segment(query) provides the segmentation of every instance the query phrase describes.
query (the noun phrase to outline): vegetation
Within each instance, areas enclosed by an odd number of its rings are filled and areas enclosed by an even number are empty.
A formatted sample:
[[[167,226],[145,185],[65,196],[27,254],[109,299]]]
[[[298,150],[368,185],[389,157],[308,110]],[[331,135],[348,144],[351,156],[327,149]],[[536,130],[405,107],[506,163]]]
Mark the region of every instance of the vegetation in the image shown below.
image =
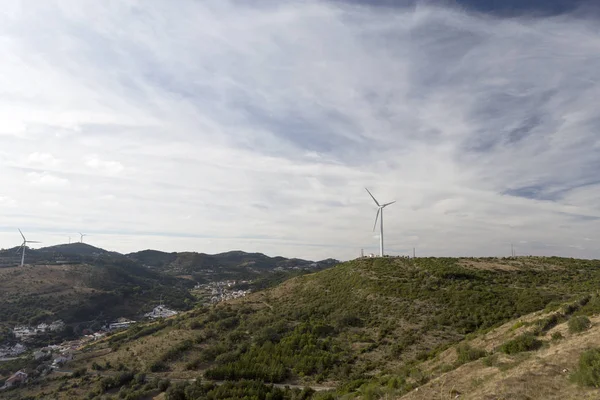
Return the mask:
[[[456,347],[457,359],[457,364],[461,365],[469,362],[477,360],[487,355],[486,351],[480,349],[474,348],[467,344],[461,344]]]
[[[580,385],[600,388],[600,348],[594,348],[586,351],[582,353],[579,360],[578,369],[571,375],[571,379]]]
[[[560,346],[570,338],[558,342],[559,336],[553,333],[553,341],[542,342],[538,337],[571,320],[594,313],[599,304],[595,292],[600,280],[600,262],[555,258],[493,259],[461,259],[429,258],[417,259],[385,258],[354,260],[314,274],[298,276],[275,287],[231,302],[209,307],[197,307],[172,319],[138,326],[112,337],[96,346],[98,356],[76,366],[95,370],[93,362],[109,375],[146,373],[158,379],[149,390],[163,391],[168,399],[211,398],[325,398],[333,394],[316,394],[309,390],[286,390],[271,384],[336,385],[335,396],[358,396],[362,398],[397,397],[434,380],[435,374],[472,369],[455,367],[482,359],[479,363],[502,370],[514,367],[532,357],[525,353],[543,346]],[[506,323],[500,337],[494,344],[499,352],[488,355],[478,337]],[[171,377],[202,377],[227,383],[218,387],[205,382],[171,384],[158,378]],[[122,390],[129,395],[142,389],[133,379],[119,388],[120,381],[107,390],[111,393]],[[545,315],[524,316],[545,309]],[[512,320],[522,317],[517,324]]]
[[[168,334],[170,341],[142,362],[150,372],[201,371],[209,380],[259,380],[276,383],[297,380],[312,382],[338,381],[343,382],[366,379],[376,371],[380,374],[399,374],[397,368],[389,370],[388,365],[410,366],[432,357],[449,345],[478,332],[483,332],[517,317],[566,301],[575,302],[571,314],[583,308],[581,299],[600,281],[600,262],[552,258],[544,259],[532,258],[525,263],[498,259],[442,259],[427,258],[414,260],[388,259],[356,260],[316,274],[300,276],[285,282],[281,286],[250,296],[243,301],[197,310],[173,320],[171,325],[148,326],[110,340],[122,346],[152,336],[152,344]],[[533,350],[543,343],[528,333],[506,343],[500,348],[507,354]],[[484,357],[485,351],[464,345],[456,350],[458,364]],[[561,312],[536,322],[534,327],[539,333],[547,331],[565,318]],[[198,332],[193,335],[172,332]],[[181,340],[172,342],[173,338],[181,336]],[[408,382],[415,379],[407,373]]]
[[[585,316],[574,316],[569,320],[568,324],[569,332],[573,333],[577,333],[582,332],[588,329],[591,325],[591,321]]]
[[[536,339],[534,335],[530,333],[527,333],[520,335],[509,341],[503,344],[500,349],[503,352],[507,354],[513,354],[535,350],[539,349],[542,345],[542,342],[540,340]]]

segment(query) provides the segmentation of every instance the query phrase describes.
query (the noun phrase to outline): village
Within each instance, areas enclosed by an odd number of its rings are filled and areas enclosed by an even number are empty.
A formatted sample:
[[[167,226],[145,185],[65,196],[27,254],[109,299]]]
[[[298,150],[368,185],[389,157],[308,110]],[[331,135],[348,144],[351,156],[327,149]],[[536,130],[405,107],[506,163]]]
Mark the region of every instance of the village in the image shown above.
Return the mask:
[[[36,377],[43,377],[55,370],[59,370],[66,363],[74,358],[74,354],[92,342],[99,340],[116,331],[127,329],[139,321],[123,318],[118,319],[105,325],[95,333],[88,329],[84,329],[81,336],[74,340],[66,340],[59,344],[55,344],[42,347],[29,349],[26,344],[33,341],[40,335],[51,332],[59,333],[66,328],[66,324],[60,319],[49,324],[42,323],[34,327],[30,326],[17,326],[13,328],[12,332],[17,342],[11,345],[0,345],[0,362],[12,361],[21,358],[28,358],[34,362]],[[0,391],[10,389],[27,382],[31,377],[23,370],[19,370],[10,376],[0,387]],[[153,320],[172,317],[179,313],[167,307],[161,303],[151,311],[143,315],[144,319]]]
[[[236,287],[236,286],[244,284],[249,284],[249,281],[243,281],[227,280],[225,281],[211,282],[207,284],[197,284],[194,288],[200,296],[205,299],[206,303],[213,304],[246,296],[252,291],[248,290],[232,289]]]

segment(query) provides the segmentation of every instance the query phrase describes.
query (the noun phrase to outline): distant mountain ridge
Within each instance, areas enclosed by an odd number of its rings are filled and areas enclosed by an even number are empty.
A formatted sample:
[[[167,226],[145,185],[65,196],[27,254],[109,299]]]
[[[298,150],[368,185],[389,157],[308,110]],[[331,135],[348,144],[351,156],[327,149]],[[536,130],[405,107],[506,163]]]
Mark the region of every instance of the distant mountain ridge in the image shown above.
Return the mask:
[[[165,252],[151,249],[125,254],[96,247],[86,243],[77,242],[68,244],[62,244],[36,249],[26,248],[26,264],[93,262],[98,259],[129,260],[158,271],[170,274],[189,274],[207,271],[223,271],[227,269],[234,269],[237,273],[241,269],[251,273],[282,269],[315,268],[323,268],[337,264],[339,261],[332,259],[328,259],[317,262],[295,258],[287,258],[279,256],[271,257],[261,253],[249,253],[238,250],[215,254],[210,254],[194,252]],[[19,247],[16,247],[0,251],[0,266],[17,265],[20,259],[18,253]]]
[[[211,254],[191,252],[169,253],[152,250],[145,250],[125,255],[127,258],[150,268],[169,274],[181,275],[190,274],[201,274],[214,277],[216,275],[242,275],[250,278],[265,272],[300,269],[322,269],[336,264],[340,261],[332,259],[321,260],[317,262],[294,258],[289,259],[281,256],[271,257],[261,253],[248,253],[238,250],[215,254]]]

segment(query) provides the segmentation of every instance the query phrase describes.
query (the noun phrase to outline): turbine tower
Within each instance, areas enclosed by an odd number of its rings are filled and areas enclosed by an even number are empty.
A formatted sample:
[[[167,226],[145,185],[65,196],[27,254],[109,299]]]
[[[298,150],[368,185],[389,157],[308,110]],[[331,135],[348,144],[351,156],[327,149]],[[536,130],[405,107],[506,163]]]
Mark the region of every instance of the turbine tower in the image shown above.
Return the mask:
[[[87,234],[79,233],[80,235],[80,243],[83,243],[83,237],[86,236],[87,236]]]
[[[28,241],[25,237],[20,229],[18,228],[19,231],[23,239],[23,243],[22,244],[17,251],[18,254],[19,250],[22,250],[21,267],[24,266],[25,257],[25,253],[26,249],[28,243],[42,243],[38,241]]]
[[[384,247],[383,224],[383,209],[388,206],[396,202],[394,201],[380,205],[379,203],[367,188],[365,188],[371,197],[374,201],[378,208],[374,225],[373,230],[374,231],[377,225],[377,221],[381,213],[380,224],[380,257],[384,257]]]

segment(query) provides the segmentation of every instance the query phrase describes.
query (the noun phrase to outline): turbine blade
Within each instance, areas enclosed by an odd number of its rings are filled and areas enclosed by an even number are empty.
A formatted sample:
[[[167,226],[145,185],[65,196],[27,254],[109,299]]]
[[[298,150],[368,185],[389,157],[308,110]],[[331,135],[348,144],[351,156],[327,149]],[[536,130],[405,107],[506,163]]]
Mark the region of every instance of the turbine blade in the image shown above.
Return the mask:
[[[18,247],[15,253],[18,254],[24,246],[23,244],[21,247],[20,245],[19,249]]]
[[[41,243],[43,242],[37,241],[26,241],[26,243]]]
[[[23,239],[26,240],[26,239],[21,230],[18,228],[19,231]]]
[[[393,202],[386,203],[381,206],[382,208],[392,204],[396,202],[397,201],[391,201]]]
[[[380,206],[380,205],[373,195],[371,193],[367,188],[365,188],[366,190],[372,198],[378,207]]]
[[[376,217],[373,229],[374,232],[377,224],[378,219],[381,209],[380,207],[377,211]]]

